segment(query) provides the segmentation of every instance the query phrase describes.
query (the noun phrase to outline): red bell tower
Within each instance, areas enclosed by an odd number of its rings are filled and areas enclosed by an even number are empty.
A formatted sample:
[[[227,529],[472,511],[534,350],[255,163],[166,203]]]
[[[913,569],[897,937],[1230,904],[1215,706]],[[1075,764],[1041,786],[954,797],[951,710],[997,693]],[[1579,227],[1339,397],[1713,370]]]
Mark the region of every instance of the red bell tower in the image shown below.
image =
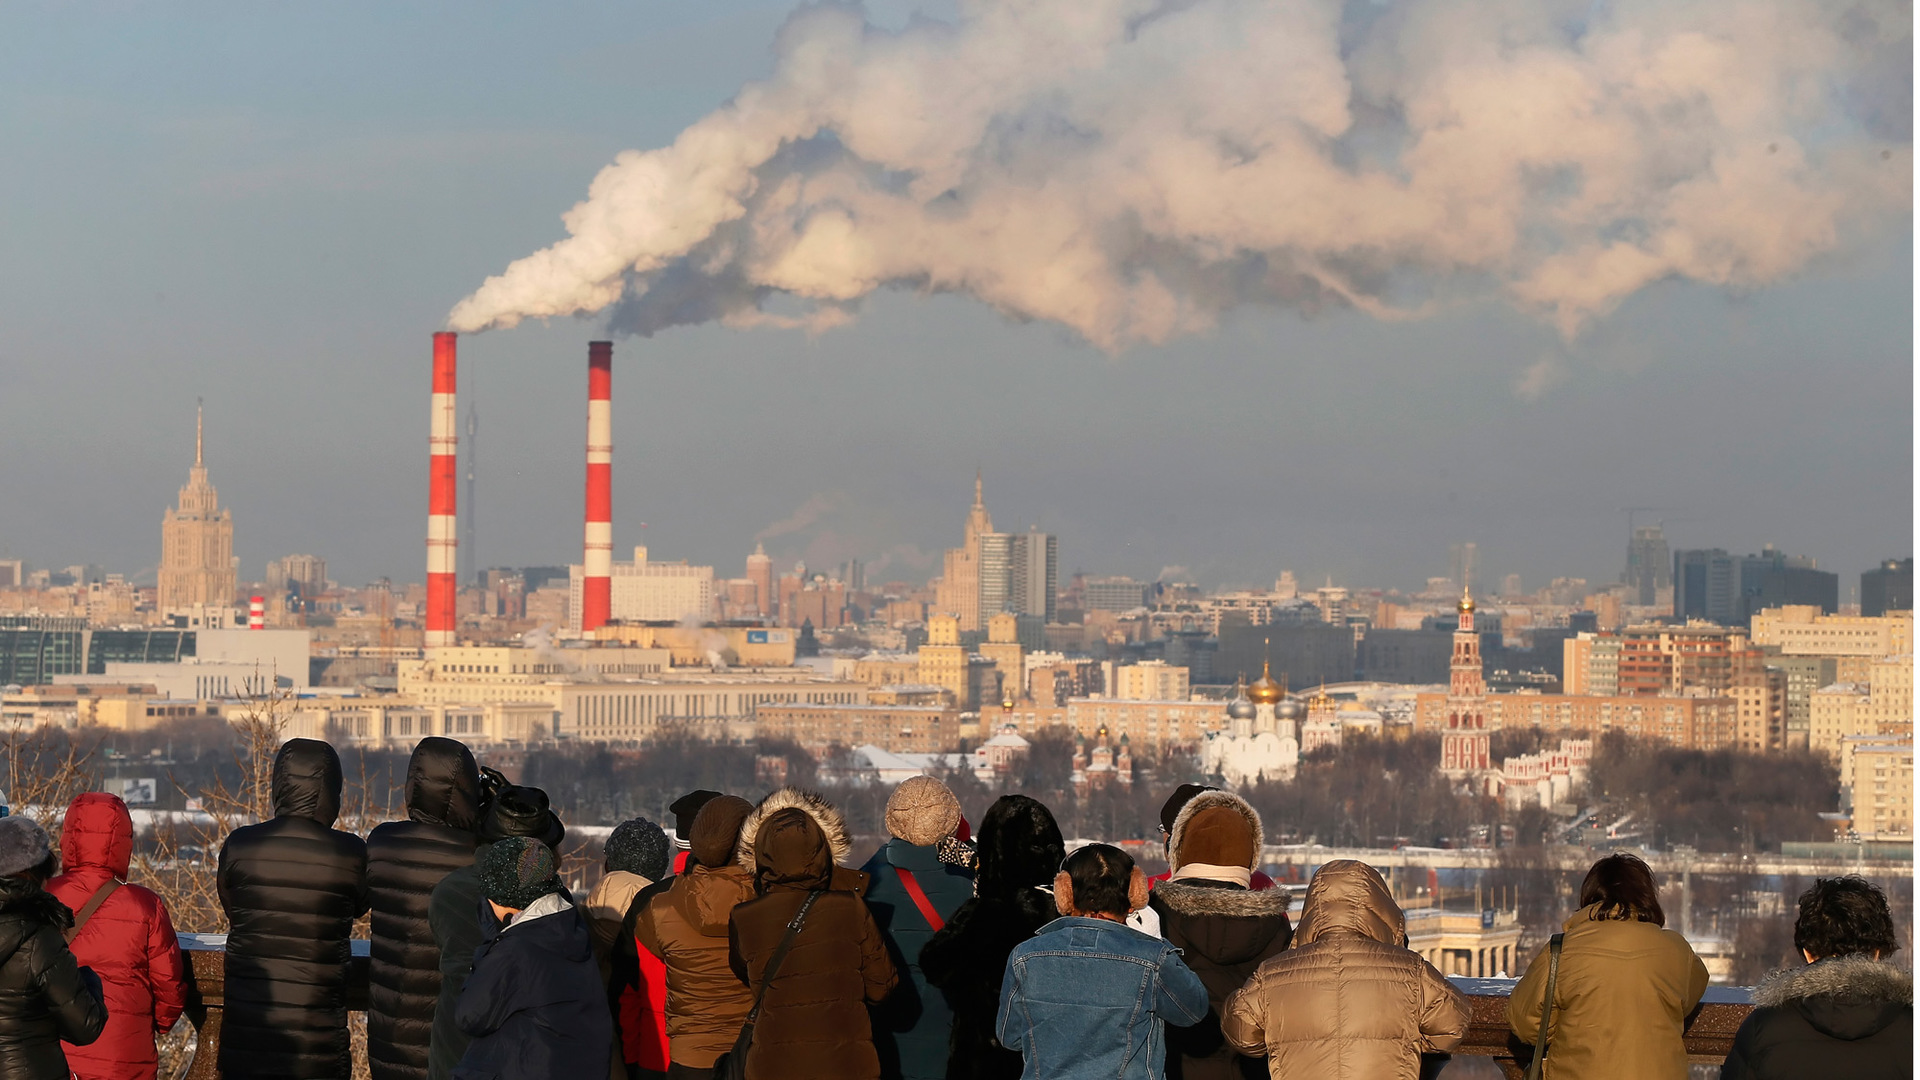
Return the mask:
[[[1441,769],[1446,774],[1462,777],[1490,768],[1490,739],[1486,724],[1485,703],[1486,692],[1480,648],[1480,637],[1474,626],[1475,606],[1468,589],[1458,603],[1459,623],[1453,639],[1447,707],[1447,724],[1443,739]]]

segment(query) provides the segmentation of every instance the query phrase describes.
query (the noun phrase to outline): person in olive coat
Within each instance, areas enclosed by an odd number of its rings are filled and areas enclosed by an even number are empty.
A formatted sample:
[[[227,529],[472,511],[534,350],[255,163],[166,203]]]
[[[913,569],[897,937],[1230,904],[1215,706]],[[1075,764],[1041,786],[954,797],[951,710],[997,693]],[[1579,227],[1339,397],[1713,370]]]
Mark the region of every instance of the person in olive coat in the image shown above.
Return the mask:
[[[368,1061],[372,1080],[426,1080],[430,1034],[441,981],[439,953],[428,925],[428,907],[434,887],[453,870],[472,864],[483,806],[480,773],[471,749],[456,740],[430,735],[413,748],[405,783],[407,820],[382,823],[374,828],[367,839],[369,892],[371,903],[371,955],[367,1039]]]
[[[1896,929],[1884,892],[1861,877],[1820,879],[1800,897],[1794,942],[1808,963],[1768,975],[1751,993],[1756,1009],[1743,1021],[1721,1072],[1722,1080],[1788,1080],[1805,1077],[1846,1077],[1858,1080],[1911,1077],[1913,1045],[1913,976],[1887,960],[1899,947]]]
[[[940,1080],[946,1075],[947,1047],[953,1016],[942,994],[927,983],[919,962],[923,947],[972,895],[972,873],[942,861],[936,846],[956,833],[962,820],[960,803],[946,784],[930,776],[918,776],[899,784],[889,798],[884,819],[891,838],[862,868],[871,877],[866,896],[867,905],[888,943],[892,961],[907,978],[876,1014],[875,1043],[885,1080]]]
[[[46,832],[28,817],[0,817],[0,1080],[67,1080],[71,1072],[61,1044],[87,1045],[98,1039],[108,1022],[102,986],[94,972],[77,964],[62,935],[74,922],[72,911],[45,890],[45,883],[58,872],[58,861]]]
[[[351,1074],[351,1057],[346,1004],[352,923],[368,909],[365,841],[333,827],[341,807],[342,767],[333,746],[317,740],[291,739],[279,749],[271,769],[272,820],[234,830],[218,854],[217,890],[230,927],[225,955],[225,1006],[218,1064],[226,1080],[343,1080]]]

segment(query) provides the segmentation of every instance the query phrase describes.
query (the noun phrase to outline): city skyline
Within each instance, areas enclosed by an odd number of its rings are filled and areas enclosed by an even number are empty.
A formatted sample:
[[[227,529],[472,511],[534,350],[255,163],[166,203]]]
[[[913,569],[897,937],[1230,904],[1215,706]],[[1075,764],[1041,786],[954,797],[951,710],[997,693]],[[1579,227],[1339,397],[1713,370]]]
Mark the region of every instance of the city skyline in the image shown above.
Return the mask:
[[[1424,319],[1384,322],[1337,307],[1311,317],[1263,307],[1227,312],[1214,332],[1108,355],[1045,323],[1016,323],[956,297],[877,296],[854,325],[822,334],[699,326],[616,343],[615,548],[733,568],[761,541],[782,567],[866,559],[873,580],[929,577],[957,528],[974,468],[986,470],[1001,528],[1060,536],[1060,570],[1156,577],[1171,566],[1207,586],[1260,585],[1289,568],[1303,581],[1411,588],[1445,570],[1448,544],[1477,541],[1488,584],[1516,571],[1532,589],[1559,575],[1611,583],[1623,567],[1629,505],[1666,506],[1670,546],[1808,554],[1844,581],[1912,548],[1911,230],[1897,227],[1848,243],[1775,284],[1728,293],[1683,281],[1652,285],[1572,338],[1494,301],[1462,301]],[[221,45],[191,42],[195,20],[110,26],[88,12],[12,12],[5,47],[26,110],[3,122],[27,166],[0,180],[0,194],[47,211],[22,222],[0,310],[0,456],[37,464],[0,477],[0,505],[31,508],[0,523],[0,554],[45,566],[92,562],[137,575],[157,565],[156,521],[177,488],[194,398],[208,399],[207,462],[233,515],[243,580],[260,580],[268,560],[312,551],[344,582],[422,580],[424,340],[452,303],[508,261],[547,242],[593,172],[623,148],[660,146],[769,65],[765,52],[787,4],[717,15],[582,10],[574,27],[504,18],[450,26],[410,13],[257,13],[229,24]],[[481,565],[543,565],[578,559],[581,348],[601,324],[566,319],[462,339],[462,393],[487,416],[487,450],[473,489],[485,522]],[[440,39],[474,60],[425,77],[381,58]],[[175,36],[164,73],[135,46],[143,29]],[[643,75],[605,60],[624,45],[654,59]],[[85,206],[100,228],[77,238],[55,229]],[[229,50],[284,51],[278,65],[235,64]],[[98,120],[117,113],[125,139],[85,136]],[[897,26],[917,4],[880,4],[873,18]]]

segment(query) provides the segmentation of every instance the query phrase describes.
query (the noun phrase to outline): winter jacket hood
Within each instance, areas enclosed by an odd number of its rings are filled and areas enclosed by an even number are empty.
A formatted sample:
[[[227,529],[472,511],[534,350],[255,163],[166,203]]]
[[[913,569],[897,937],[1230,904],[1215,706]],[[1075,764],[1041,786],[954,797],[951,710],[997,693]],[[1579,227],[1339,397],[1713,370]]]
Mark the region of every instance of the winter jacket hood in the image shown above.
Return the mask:
[[[271,777],[272,805],[276,816],[294,816],[308,818],[330,828],[340,815],[343,770],[337,753],[329,743],[296,737],[279,748],[273,763]]]
[[[1187,939],[1180,944],[1189,951],[1197,951],[1216,964],[1237,965],[1258,959],[1270,952],[1276,939],[1291,938],[1291,925],[1286,919],[1290,903],[1290,892],[1283,887],[1254,891],[1220,883],[1185,881],[1165,881],[1153,888],[1152,904],[1163,913],[1163,927],[1168,913],[1180,920]]]
[[[69,807],[62,828],[60,849],[64,866],[69,873],[84,868],[103,870],[114,879],[124,881],[129,873],[133,831],[130,812],[121,798],[102,792],[88,792],[77,796]]]
[[[431,735],[419,742],[410,759],[406,783],[406,803],[410,820],[472,832],[478,828],[482,810],[479,771],[473,754],[467,746],[455,740]]]
[[[154,1033],[170,1029],[185,1007],[187,991],[184,963],[166,906],[150,889],[126,883],[132,834],[131,815],[119,797],[98,792],[81,793],[69,806],[61,832],[66,871],[48,883],[47,890],[71,909],[82,909],[100,890],[118,880],[122,885],[110,892],[69,946],[76,962],[89,968],[101,979],[107,1022],[98,1039],[83,1046],[63,1047],[72,1072],[79,1077],[112,1077],[116,1080],[153,1080],[158,1069]]]
[[[1403,946],[1405,939],[1405,916],[1392,897],[1379,873],[1367,864],[1352,860],[1336,860],[1325,865],[1314,875],[1307,889],[1302,918],[1293,939],[1296,947],[1338,934],[1354,934],[1388,945]]]
[[[1250,835],[1251,856],[1245,864],[1249,872],[1258,870],[1259,853],[1263,845],[1264,833],[1259,815],[1245,799],[1233,793],[1221,790],[1209,790],[1201,793],[1190,800],[1180,810],[1169,833],[1168,858],[1170,870],[1177,874],[1183,865],[1192,862],[1213,862],[1209,859],[1195,859],[1188,850],[1189,828],[1196,816],[1208,811],[1228,811],[1239,816]]]
[[[1818,1032],[1831,1038],[1852,1041],[1874,1036],[1910,1013],[1913,1000],[1913,976],[1886,962],[1860,954],[1825,959],[1799,968],[1774,972],[1753,989],[1752,1000],[1757,1007],[1794,1006]]]
[[[762,827],[770,817],[784,810],[798,810],[807,816],[818,828],[822,838],[828,865],[840,862],[851,853],[851,839],[842,814],[818,793],[795,787],[785,787],[770,793],[744,819],[739,834],[742,842],[736,845],[735,860],[746,870],[753,871],[762,863],[757,848]],[[798,850],[785,853],[790,857],[800,855]]]
[[[743,831],[741,826],[753,812],[753,805],[739,796],[723,795],[707,801],[696,815],[688,833],[689,851],[694,861],[703,866],[718,867],[734,861]],[[744,865],[750,866],[750,858]]]

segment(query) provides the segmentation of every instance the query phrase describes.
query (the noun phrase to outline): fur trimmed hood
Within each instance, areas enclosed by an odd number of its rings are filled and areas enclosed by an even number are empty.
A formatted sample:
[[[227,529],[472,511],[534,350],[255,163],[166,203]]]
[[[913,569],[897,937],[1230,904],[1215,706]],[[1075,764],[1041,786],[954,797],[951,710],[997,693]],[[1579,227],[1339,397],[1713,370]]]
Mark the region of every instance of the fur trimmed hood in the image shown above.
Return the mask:
[[[1291,891],[1279,885],[1263,890],[1252,890],[1235,887],[1222,887],[1185,881],[1168,880],[1156,883],[1151,895],[1172,912],[1188,917],[1217,916],[1240,918],[1268,918],[1287,915],[1291,901]]]
[[[1252,856],[1246,865],[1249,871],[1257,870],[1264,841],[1263,827],[1258,812],[1242,797],[1224,790],[1209,790],[1200,793],[1187,802],[1176,817],[1169,835],[1168,860],[1172,872],[1177,873],[1183,864],[1194,862],[1210,862],[1214,860],[1189,858],[1182,855],[1188,840],[1188,826],[1197,814],[1215,808],[1226,808],[1238,813],[1244,820],[1251,835]]]
[[[851,839],[842,813],[817,792],[790,786],[770,792],[743,821],[735,849],[735,862],[751,873],[756,869],[755,850],[761,826],[767,818],[783,809],[798,809],[811,818],[825,836],[834,864],[844,861],[851,853]]]
[[[1911,1005],[1913,1001],[1913,975],[1889,962],[1862,955],[1848,955],[1824,959],[1812,964],[1773,972],[1754,988],[1751,998],[1756,1006],[1780,1006],[1814,997],[1829,996],[1851,1003],[1889,1003]]]

